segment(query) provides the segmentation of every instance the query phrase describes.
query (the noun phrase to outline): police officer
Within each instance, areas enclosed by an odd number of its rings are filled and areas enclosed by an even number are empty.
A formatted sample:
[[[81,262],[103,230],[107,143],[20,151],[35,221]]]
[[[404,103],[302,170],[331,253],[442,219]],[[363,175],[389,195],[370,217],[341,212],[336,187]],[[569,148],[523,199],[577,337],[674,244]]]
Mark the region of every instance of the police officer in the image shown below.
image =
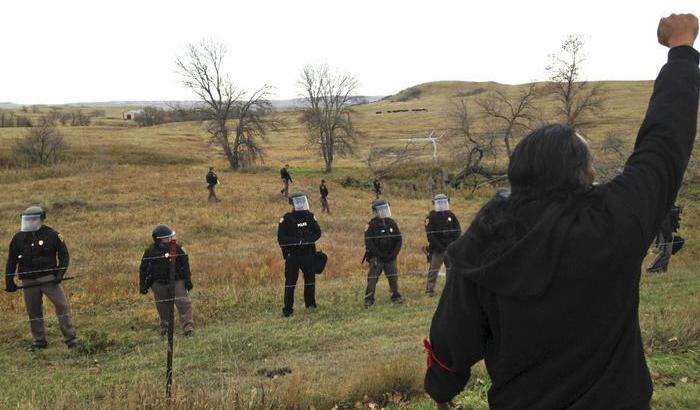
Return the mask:
[[[33,338],[31,350],[47,348],[47,343],[43,318],[43,298],[45,294],[55,307],[60,329],[68,348],[74,348],[77,343],[75,330],[71,319],[69,303],[61,283],[69,264],[69,253],[61,234],[44,224],[46,214],[43,209],[37,206],[33,206],[26,209],[21,215],[21,231],[15,234],[10,244],[6,270],[6,292],[15,292],[18,288],[14,280],[15,275],[22,281],[23,295],[30,322],[30,327]]]
[[[391,292],[391,301],[400,305],[403,301],[398,288],[398,272],[396,259],[401,249],[402,243],[401,233],[397,224],[391,217],[389,202],[380,199],[373,202],[372,207],[374,216],[369,222],[365,231],[365,243],[366,251],[362,261],[368,260],[369,264],[368,278],[364,304],[366,309],[374,304],[376,287],[379,276],[384,272],[388,280]]]
[[[329,191],[325,183],[325,179],[321,179],[321,184],[319,188],[320,194],[320,200],[322,207],[322,212],[330,213],[330,211],[328,199]]]
[[[283,196],[288,197],[289,191],[289,184],[294,182],[293,181],[290,174],[288,170],[289,166],[290,165],[286,163],[284,167],[280,169],[280,175],[283,186],[282,190],[280,192]]]
[[[208,174],[206,175],[207,189],[209,192],[208,201],[212,201],[218,202],[220,201],[216,195],[215,189],[218,184],[218,175],[214,172],[214,168],[210,166]]]
[[[444,261],[447,270],[449,268],[449,263],[445,258],[445,252],[448,245],[461,236],[461,228],[458,219],[449,209],[449,198],[443,194],[438,194],[432,199],[433,208],[425,219],[425,226],[428,243],[428,252],[429,266],[426,289],[426,294],[432,297],[435,293],[435,287],[439,271]]]
[[[160,319],[161,332],[162,336],[167,332],[169,315],[169,306],[173,298],[169,293],[171,257],[170,253],[171,241],[175,239],[176,233],[166,225],[157,225],[152,232],[153,244],[146,249],[141,260],[139,277],[140,293],[146,295],[150,289],[153,293],[158,314]],[[185,336],[194,336],[194,327],[192,311],[192,302],[188,292],[193,288],[188,256],[184,248],[176,243],[175,262],[174,303],[180,316],[180,320]]]
[[[292,211],[287,213],[280,219],[277,236],[285,262],[285,283],[283,317],[289,317],[293,314],[294,294],[300,270],[302,271],[304,280],[304,301],[307,309],[316,309],[316,303],[315,296],[316,252],[315,242],[321,237],[321,230],[313,213],[309,211],[308,197],[302,193],[294,193],[289,198],[289,203],[293,206]]]

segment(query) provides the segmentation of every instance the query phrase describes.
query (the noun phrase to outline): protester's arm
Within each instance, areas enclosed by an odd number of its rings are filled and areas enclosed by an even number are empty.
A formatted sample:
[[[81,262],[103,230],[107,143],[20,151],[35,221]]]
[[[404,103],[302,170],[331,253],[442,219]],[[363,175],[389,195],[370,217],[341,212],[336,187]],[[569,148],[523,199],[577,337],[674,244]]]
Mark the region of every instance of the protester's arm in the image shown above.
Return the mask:
[[[633,152],[626,164],[623,173],[612,181],[607,187],[614,193],[615,200],[620,200],[639,220],[646,243],[650,244],[658,231],[662,220],[668,212],[678,192],[694,143],[697,124],[698,100],[700,96],[700,73],[698,69],[698,52],[688,45],[680,45],[671,49],[668,54],[668,61],[661,70],[656,80],[646,116],[639,131]],[[660,24],[659,41],[663,43]],[[695,19],[695,32],[697,36],[697,19]]]
[[[456,275],[448,275],[447,282],[437,309],[433,317],[430,332],[430,341],[435,358],[432,364],[427,370],[424,383],[426,392],[438,403],[447,403],[463,390],[471,375],[471,366],[483,358],[487,331],[487,322],[478,301],[478,295],[474,284]]]

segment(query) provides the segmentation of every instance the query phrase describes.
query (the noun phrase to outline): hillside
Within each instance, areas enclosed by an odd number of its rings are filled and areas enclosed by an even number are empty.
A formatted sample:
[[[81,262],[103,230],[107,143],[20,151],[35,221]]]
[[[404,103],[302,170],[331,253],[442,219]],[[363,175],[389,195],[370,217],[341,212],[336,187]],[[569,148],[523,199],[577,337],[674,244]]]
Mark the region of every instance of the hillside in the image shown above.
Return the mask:
[[[324,175],[319,157],[306,148],[306,138],[297,112],[277,113],[287,124],[264,141],[265,163],[241,173],[230,172],[216,150],[210,146],[202,123],[176,123],[140,128],[123,120],[99,118],[89,127],[59,127],[70,147],[67,162],[44,169],[0,168],[0,260],[5,260],[7,245],[19,225],[19,213],[30,204],[41,204],[48,212],[47,224],[61,231],[71,251],[71,280],[67,284],[78,334],[85,341],[80,352],[68,352],[61,344],[55,318],[47,319],[50,348],[33,354],[23,349],[31,342],[21,294],[0,293],[3,322],[0,326],[0,368],[7,383],[0,384],[0,408],[45,409],[90,408],[110,409],[275,408],[285,404],[292,408],[375,408],[376,404],[413,409],[430,408],[422,392],[421,378],[425,363],[421,343],[438,300],[424,297],[425,246],[424,218],[430,207],[430,190],[409,194],[387,180],[386,194],[405,241],[399,258],[400,284],[406,303],[399,307],[390,305],[386,279],[379,279],[377,305],[368,311],[362,307],[367,265],[361,265],[364,227],[370,216],[371,191],[361,185],[342,185],[348,176],[363,183],[370,181],[364,160],[369,147],[452,127],[450,114],[455,100],[466,98],[470,107],[493,86],[514,95],[524,87],[491,83],[441,82],[419,85],[372,103],[355,106],[354,123],[362,133],[355,156],[339,159],[334,174]],[[681,234],[689,240],[682,252],[673,258],[669,274],[642,278],[640,315],[647,356],[655,383],[654,409],[700,409],[700,371],[698,310],[700,239],[700,181],[688,186],[679,200],[685,208]],[[175,338],[175,400],[169,404],[163,399],[165,342],[158,334],[152,295],[139,296],[136,282],[139,263],[154,224],[170,223],[190,255],[195,287],[192,293],[197,334],[193,339]],[[307,191],[324,233],[319,245],[330,257],[327,269],[318,279],[318,312],[304,312],[299,285],[296,296],[296,317],[288,322],[280,319],[283,284],[283,262],[276,240],[277,223],[290,206],[279,194],[279,166],[290,162],[296,190]],[[609,100],[586,135],[595,143],[611,132],[621,135],[630,146],[651,92],[651,82],[604,82]],[[493,187],[451,191],[452,208],[465,226],[493,192]],[[481,363],[459,401],[468,409],[485,409],[489,379]],[[221,203],[207,204],[204,175],[211,164],[219,170]],[[0,161],[12,155],[12,142],[26,131],[18,128],[0,128]],[[320,177],[329,180],[332,215],[321,214],[316,192]],[[551,111],[551,96],[543,96],[540,103],[545,114]],[[439,161],[450,161],[450,151],[438,148]],[[292,374],[274,376],[287,367]],[[113,107],[104,115],[114,118]]]

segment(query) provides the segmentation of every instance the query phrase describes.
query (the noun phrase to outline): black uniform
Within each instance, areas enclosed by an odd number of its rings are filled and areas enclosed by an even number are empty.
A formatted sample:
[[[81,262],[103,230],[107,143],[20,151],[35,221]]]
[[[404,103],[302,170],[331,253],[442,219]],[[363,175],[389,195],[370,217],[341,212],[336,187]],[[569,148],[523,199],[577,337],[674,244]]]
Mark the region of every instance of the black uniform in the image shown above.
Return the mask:
[[[428,257],[429,267],[426,284],[426,293],[430,296],[435,295],[435,289],[439,272],[444,262],[449,271],[449,261],[445,259],[445,252],[449,244],[458,239],[461,233],[461,228],[456,216],[450,210],[438,212],[432,210],[426,218],[425,223],[426,234],[429,243],[428,248]]]
[[[6,268],[6,283],[9,287],[14,278],[16,270],[19,269],[18,278],[24,280],[37,279],[45,276],[54,275],[59,280],[64,274],[69,264],[69,252],[59,233],[45,225],[35,232],[17,232],[11,241]]]
[[[286,167],[284,167],[280,169],[281,180],[282,179],[283,181],[287,181],[291,183],[293,182],[291,176]]]
[[[316,250],[315,243],[321,236],[321,230],[314,215],[309,211],[293,211],[285,214],[280,220],[278,228],[278,240],[285,262],[285,285],[283,314],[288,317],[293,313],[294,293],[300,270],[302,271],[304,279],[304,299],[306,307],[316,307],[315,294],[315,264]]]
[[[11,241],[6,268],[6,289],[11,292],[16,290],[15,276],[22,280],[24,301],[30,321],[30,328],[34,341],[33,346],[40,347],[47,347],[46,334],[44,325],[43,298],[48,298],[54,305],[60,329],[64,337],[64,342],[70,347],[74,347],[76,343],[76,333],[72,321],[68,299],[60,282],[68,267],[70,258],[68,250],[60,234],[44,224],[39,230],[32,232],[18,232]]]
[[[448,245],[457,239],[461,234],[461,227],[459,221],[452,211],[445,211],[437,212],[433,210],[427,215],[425,223],[426,235],[429,243],[428,250],[429,254],[436,253],[444,253]]]
[[[608,183],[599,185],[572,198],[529,202],[518,214],[532,226],[521,240],[495,258],[483,259],[492,244],[481,241],[476,224],[449,247],[447,253],[452,266],[438,307],[433,318],[430,333],[434,357],[425,379],[426,392],[438,402],[447,402],[462,390],[470,377],[470,366],[484,358],[492,384],[488,394],[491,409],[649,409],[653,383],[646,362],[639,322],[639,289],[641,264],[676,196],[691,154],[696,135],[700,86],[699,53],[689,46],[670,49],[668,60],[656,80],[646,115],[638,134],[634,149],[621,174]]]
[[[365,297],[365,307],[374,303],[376,286],[379,275],[384,272],[388,280],[390,287],[392,300],[399,303],[402,299],[398,289],[398,273],[396,259],[401,249],[402,243],[402,237],[398,226],[394,220],[390,218],[384,218],[374,217],[369,223],[365,232],[365,243],[366,251],[363,260],[369,261],[368,282]]]
[[[153,244],[145,250],[140,265],[139,285],[142,292],[147,291],[153,283],[165,284],[169,284],[170,266],[170,258],[164,255],[169,252],[169,245],[163,247]],[[176,262],[175,281],[180,280],[184,281],[186,289],[190,290],[192,287],[191,274],[188,256],[180,245],[176,245]]]

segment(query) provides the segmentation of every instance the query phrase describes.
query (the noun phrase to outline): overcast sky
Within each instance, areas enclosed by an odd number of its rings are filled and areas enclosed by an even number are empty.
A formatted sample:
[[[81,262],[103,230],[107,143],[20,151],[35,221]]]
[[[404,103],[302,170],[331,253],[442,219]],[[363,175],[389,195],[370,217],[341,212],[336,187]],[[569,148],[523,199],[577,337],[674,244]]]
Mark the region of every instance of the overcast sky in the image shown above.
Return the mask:
[[[474,0],[450,1],[434,0],[412,1],[257,0],[237,1],[122,0],[118,1],[36,0],[3,2],[0,12],[0,100],[26,104],[132,100],[194,99],[193,94],[180,85],[173,63],[188,43],[211,37],[228,45],[229,51],[226,67],[237,84],[248,89],[268,83],[276,87],[277,98],[299,97],[297,78],[304,64],[326,63],[356,75],[361,83],[360,92],[365,95],[386,95],[420,83],[439,80],[497,81],[504,83],[520,83],[544,79],[547,55],[557,50],[566,34],[575,33],[586,36],[588,60],[584,70],[588,79],[613,80],[654,79],[667,51],[655,42],[658,19],[672,12],[700,12],[700,0],[576,1]]]

